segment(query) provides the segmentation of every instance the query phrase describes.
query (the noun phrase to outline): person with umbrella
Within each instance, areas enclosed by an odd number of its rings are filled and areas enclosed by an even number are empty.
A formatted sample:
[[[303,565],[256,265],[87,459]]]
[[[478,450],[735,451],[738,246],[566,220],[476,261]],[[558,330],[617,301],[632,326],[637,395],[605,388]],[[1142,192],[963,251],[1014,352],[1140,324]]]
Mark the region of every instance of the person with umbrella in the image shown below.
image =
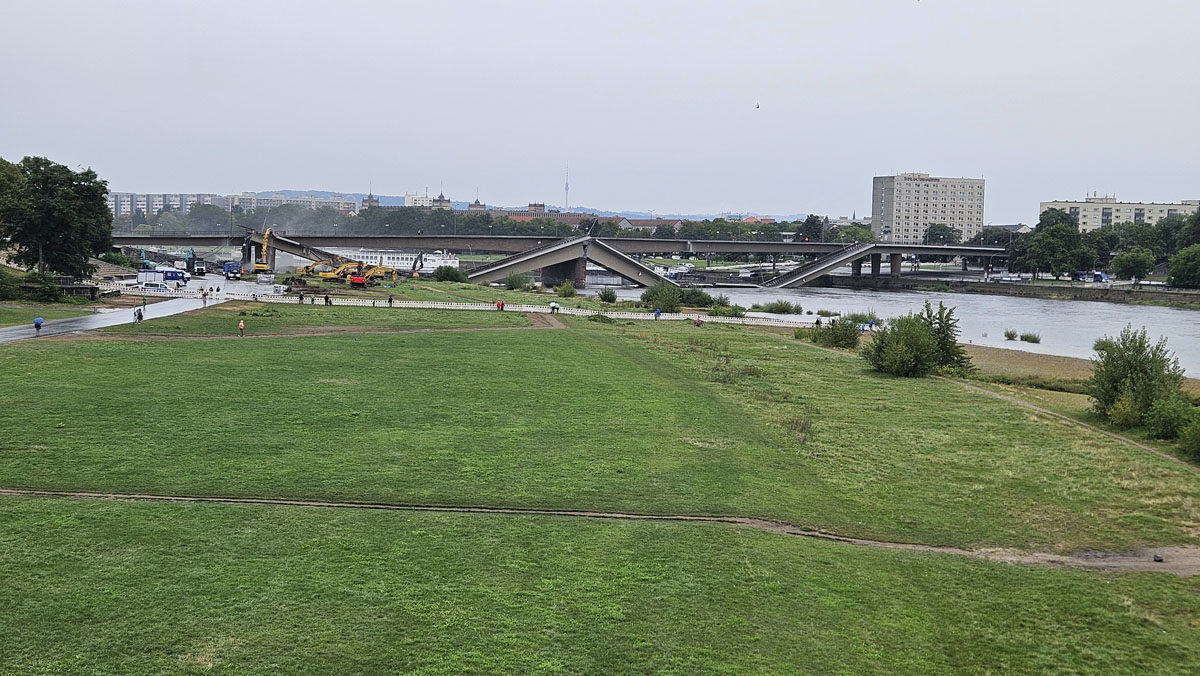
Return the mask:
[[[35,337],[40,336],[40,331],[45,320],[41,317],[37,317],[34,319]]]

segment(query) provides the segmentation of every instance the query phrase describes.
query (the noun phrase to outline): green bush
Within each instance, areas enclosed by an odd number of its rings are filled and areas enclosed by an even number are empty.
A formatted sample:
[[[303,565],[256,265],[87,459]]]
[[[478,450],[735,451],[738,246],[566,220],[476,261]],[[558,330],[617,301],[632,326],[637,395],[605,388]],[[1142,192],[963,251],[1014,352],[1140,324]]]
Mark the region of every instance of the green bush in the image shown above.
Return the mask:
[[[720,317],[733,317],[737,318],[744,317],[746,309],[738,305],[723,305],[713,307],[708,310],[708,315]]]
[[[840,315],[840,313],[835,311],[821,309],[816,311],[816,315],[823,317],[835,317]]]
[[[643,292],[640,300],[652,309],[659,309],[663,312],[672,313],[678,312],[681,306],[681,293],[679,287],[668,282],[660,281]]]
[[[719,294],[713,297],[713,307],[725,307],[730,305],[730,300],[728,296],[724,294]]]
[[[30,295],[32,300],[47,303],[55,303],[64,301],[66,297],[62,289],[55,281],[54,276],[48,273],[42,274],[35,272],[31,272],[26,275],[26,281],[37,285]]]
[[[1180,433],[1178,442],[1180,450],[1189,458],[1195,461],[1200,461],[1200,417],[1196,418]]]
[[[1122,429],[1128,429],[1137,426],[1141,421],[1141,413],[1134,402],[1132,397],[1128,394],[1123,394],[1108,410],[1106,413],[1109,420],[1115,427]]]
[[[1035,343],[1040,343],[1040,334],[1031,332],[1026,332],[1019,335],[1020,340],[1024,342]]]
[[[111,264],[128,268],[137,269],[139,266],[137,261],[131,257],[119,252],[109,252],[98,257],[102,260]]]
[[[930,330],[936,341],[938,350],[937,365],[944,368],[962,371],[969,371],[973,369],[970,358],[958,341],[959,332],[957,319],[953,314],[953,308],[947,308],[941,301],[935,313],[929,301],[925,301],[923,312],[918,316]]]
[[[1167,282],[1170,286],[1184,288],[1200,288],[1200,244],[1194,244],[1182,249],[1169,259],[1169,276]]]
[[[873,338],[861,351],[862,356],[877,370],[897,376],[906,377],[923,377],[933,371],[938,365],[938,345],[936,337],[925,322],[918,317],[911,316],[894,319],[887,328],[875,332]]]
[[[862,334],[859,325],[843,320],[833,320],[825,328],[817,327],[808,330],[808,337],[813,343],[827,347],[852,350],[857,348]]]
[[[557,289],[557,295],[564,298],[570,298],[576,296],[577,291],[575,286],[571,280],[564,280]]]
[[[506,276],[505,283],[505,288],[508,290],[523,290],[531,284],[530,278],[522,274],[514,272]]]
[[[1093,346],[1097,355],[1093,360],[1093,374],[1086,383],[1087,391],[1094,401],[1094,411],[1105,416],[1123,396],[1128,396],[1132,407],[1139,419],[1148,411],[1155,401],[1179,395],[1183,374],[1176,357],[1167,349],[1165,337],[1151,346],[1145,329],[1136,330],[1127,325],[1117,338],[1106,336],[1097,340]]]
[[[685,306],[694,307],[711,307],[714,303],[714,298],[702,290],[694,288],[683,288],[681,291],[681,304]]]
[[[802,314],[802,309],[798,303],[794,304],[786,300],[778,299],[777,300],[762,304],[753,304],[750,310],[776,314]]]
[[[1011,341],[1015,341],[1018,336],[1018,332],[1013,329],[1006,329],[1004,332],[1004,336],[1006,340]]]
[[[610,288],[602,288],[598,293],[598,299],[603,302],[608,303],[615,303],[617,300],[617,295],[614,289]]]
[[[1154,401],[1151,405],[1143,418],[1148,431],[1157,439],[1176,439],[1193,419],[1195,414],[1191,403],[1182,396],[1171,396]]]
[[[873,321],[876,326],[882,326],[884,323],[872,309],[865,312],[856,312],[843,315],[842,319],[850,322],[854,324],[871,324]]]
[[[18,280],[15,276],[8,273],[2,268],[0,268],[0,300],[14,300],[19,298],[21,293]]]
[[[450,281],[451,282],[467,282],[468,280],[466,275],[462,270],[455,266],[444,265],[435,269],[434,274],[434,280],[442,282]]]

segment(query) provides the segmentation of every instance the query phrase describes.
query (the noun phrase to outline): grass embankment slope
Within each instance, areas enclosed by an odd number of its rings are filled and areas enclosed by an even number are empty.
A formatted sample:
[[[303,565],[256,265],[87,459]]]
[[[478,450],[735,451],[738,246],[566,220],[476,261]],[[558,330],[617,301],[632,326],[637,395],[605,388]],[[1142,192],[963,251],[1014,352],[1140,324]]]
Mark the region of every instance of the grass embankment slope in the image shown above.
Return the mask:
[[[851,356],[820,350],[773,332],[739,327],[644,323],[608,326],[564,317],[570,330],[513,330],[209,340],[42,341],[10,346],[0,353],[0,387],[16,395],[0,411],[0,485],[7,487],[514,506],[764,516],[862,537],[975,547],[1072,550],[1197,541],[1197,473],[1186,467],[942,381],[880,378]],[[143,504],[8,497],[0,499],[0,614],[21,619],[0,628],[0,671],[160,673],[164,671],[431,673],[984,673],[1193,673],[1200,664],[1200,579],[1150,574],[1103,574],[992,563],[930,553],[876,550],[710,524],[618,522],[557,517],[403,513],[265,506]],[[293,327],[328,325],[296,308]],[[513,315],[482,311],[478,322],[506,322]],[[210,328],[198,319],[186,332],[209,336]]]

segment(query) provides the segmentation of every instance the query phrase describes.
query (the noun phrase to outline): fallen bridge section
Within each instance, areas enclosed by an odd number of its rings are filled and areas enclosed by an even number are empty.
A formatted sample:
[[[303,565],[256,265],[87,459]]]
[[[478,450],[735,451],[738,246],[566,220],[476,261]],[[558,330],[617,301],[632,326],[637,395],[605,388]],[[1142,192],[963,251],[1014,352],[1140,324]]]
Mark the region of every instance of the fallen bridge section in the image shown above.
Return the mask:
[[[675,283],[602,241],[587,235],[555,241],[473,270],[467,274],[470,281],[480,283],[498,282],[515,273],[519,274],[541,269],[543,284],[553,286],[570,279],[576,286],[583,286],[586,281],[586,263],[590,261],[601,266],[635,285],[648,286],[660,282]]]

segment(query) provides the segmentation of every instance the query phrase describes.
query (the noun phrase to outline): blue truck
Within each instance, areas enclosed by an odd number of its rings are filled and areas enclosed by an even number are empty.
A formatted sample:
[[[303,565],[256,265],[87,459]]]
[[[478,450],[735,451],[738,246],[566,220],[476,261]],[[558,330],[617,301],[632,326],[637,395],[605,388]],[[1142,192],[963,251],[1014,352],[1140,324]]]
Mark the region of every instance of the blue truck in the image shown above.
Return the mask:
[[[241,280],[242,270],[240,262],[226,262],[223,267],[223,272],[225,279],[229,280],[232,279]]]

